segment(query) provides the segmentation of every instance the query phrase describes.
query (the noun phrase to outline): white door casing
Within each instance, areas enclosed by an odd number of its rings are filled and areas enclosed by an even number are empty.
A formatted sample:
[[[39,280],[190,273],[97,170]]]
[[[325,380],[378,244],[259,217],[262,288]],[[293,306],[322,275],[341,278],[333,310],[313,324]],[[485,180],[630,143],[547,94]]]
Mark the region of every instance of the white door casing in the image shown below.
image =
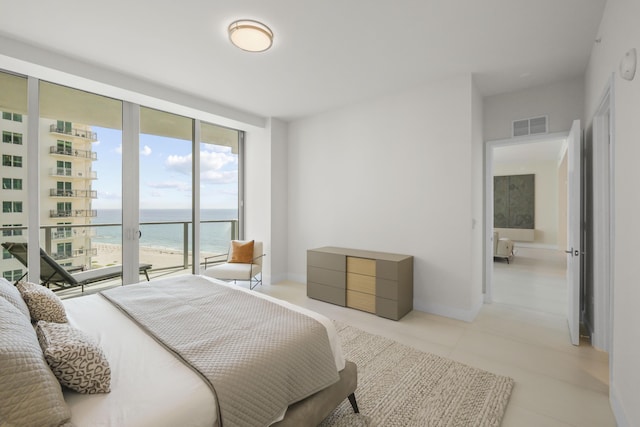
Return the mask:
[[[580,297],[581,224],[581,136],[580,120],[575,120],[572,125],[567,142],[568,169],[567,174],[567,251],[567,295],[568,307],[567,316],[571,342],[575,345],[579,345],[579,335],[580,321],[579,317]]]

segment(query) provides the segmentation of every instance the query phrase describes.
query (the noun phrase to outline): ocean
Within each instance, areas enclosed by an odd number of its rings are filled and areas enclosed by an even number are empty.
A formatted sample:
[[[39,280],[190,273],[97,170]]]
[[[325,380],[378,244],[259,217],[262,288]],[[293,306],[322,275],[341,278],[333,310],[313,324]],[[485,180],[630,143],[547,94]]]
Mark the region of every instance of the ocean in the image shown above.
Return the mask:
[[[140,214],[140,230],[142,234],[140,241],[141,246],[163,249],[183,250],[184,230],[183,222],[191,222],[191,209],[141,209]],[[227,251],[231,234],[231,223],[226,221],[221,223],[201,223],[200,250],[204,252],[220,253]],[[122,244],[121,225],[105,227],[96,227],[92,240],[98,243]],[[236,220],[238,216],[237,209],[203,209],[200,214],[201,221],[214,220]],[[92,218],[91,224],[120,224],[122,220],[122,212],[118,209],[98,209],[96,217]],[[181,222],[177,224],[141,224],[144,223],[156,223],[158,222]],[[189,248],[191,244],[191,226],[189,223],[188,230]]]

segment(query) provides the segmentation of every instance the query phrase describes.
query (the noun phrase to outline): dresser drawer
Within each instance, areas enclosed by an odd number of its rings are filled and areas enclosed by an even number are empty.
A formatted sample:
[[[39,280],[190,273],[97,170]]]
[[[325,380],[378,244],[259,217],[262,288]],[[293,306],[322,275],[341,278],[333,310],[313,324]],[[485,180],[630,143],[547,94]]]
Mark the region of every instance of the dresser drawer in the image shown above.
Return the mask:
[[[342,306],[346,306],[346,297],[345,290],[317,283],[309,282],[307,285],[307,296],[311,298],[316,299],[338,305]]]
[[[312,282],[334,287],[336,288],[345,289],[345,273],[343,272],[317,267],[311,266],[307,266],[307,283]]]
[[[376,278],[372,276],[368,276],[360,274],[350,273],[346,273],[346,286],[347,290],[350,290],[375,295],[376,293]]]
[[[375,294],[379,297],[391,300],[398,301],[398,282],[393,280],[384,279],[379,277],[376,278]]]
[[[353,308],[371,313],[376,313],[376,299],[375,295],[367,294],[355,291],[347,290],[346,295],[346,302],[348,307]]]
[[[376,276],[376,261],[372,259],[354,257],[346,256],[347,272],[354,273],[371,276]]]
[[[344,272],[346,266],[345,255],[321,252],[311,250],[307,250],[307,264],[311,266],[319,267]]]

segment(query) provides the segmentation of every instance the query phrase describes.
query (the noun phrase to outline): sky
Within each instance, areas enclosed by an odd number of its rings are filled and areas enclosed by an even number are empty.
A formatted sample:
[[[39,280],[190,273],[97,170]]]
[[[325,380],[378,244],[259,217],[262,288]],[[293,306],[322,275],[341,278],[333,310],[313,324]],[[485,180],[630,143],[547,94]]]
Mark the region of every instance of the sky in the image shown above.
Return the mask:
[[[140,209],[190,209],[192,188],[191,180],[192,162],[191,141],[141,134],[140,139]],[[201,169],[200,182],[201,200],[201,209],[236,209],[238,202],[238,154],[233,154],[230,147],[200,143]],[[120,209],[122,204],[122,131],[92,126],[93,131],[97,133],[99,139],[91,146],[97,154],[98,160],[93,162],[92,167],[97,174],[97,180],[92,184],[92,189],[97,191],[99,197],[92,202],[93,209]]]

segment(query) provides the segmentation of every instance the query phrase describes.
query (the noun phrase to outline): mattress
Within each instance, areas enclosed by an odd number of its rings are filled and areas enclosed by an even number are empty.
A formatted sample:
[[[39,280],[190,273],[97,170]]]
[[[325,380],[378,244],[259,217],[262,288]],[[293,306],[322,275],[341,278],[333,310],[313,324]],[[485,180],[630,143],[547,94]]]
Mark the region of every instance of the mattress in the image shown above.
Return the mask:
[[[216,422],[217,407],[213,393],[200,377],[164,348],[126,316],[100,295],[91,295],[64,301],[69,323],[93,337],[103,349],[111,367],[112,374],[111,393],[105,394],[87,395],[65,390],[65,399],[71,409],[72,421],[77,427],[90,426],[126,426],[131,427],[154,426],[213,426]],[[344,369],[345,362],[333,323],[320,314],[262,294],[242,289],[257,297],[266,299],[316,319],[326,327],[336,367],[339,371]],[[207,277],[208,280],[239,288]]]

